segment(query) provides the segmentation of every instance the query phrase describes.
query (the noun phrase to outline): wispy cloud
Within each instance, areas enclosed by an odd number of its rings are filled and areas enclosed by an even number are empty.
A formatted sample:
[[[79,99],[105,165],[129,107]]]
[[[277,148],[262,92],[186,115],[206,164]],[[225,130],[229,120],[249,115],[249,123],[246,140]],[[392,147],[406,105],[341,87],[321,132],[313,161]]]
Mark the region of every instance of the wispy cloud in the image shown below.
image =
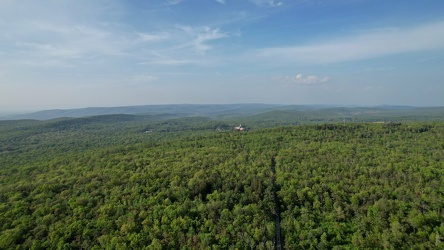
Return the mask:
[[[290,47],[281,47],[260,49],[253,52],[261,58],[269,60],[271,58],[288,62],[295,62],[315,64],[324,63],[332,63],[367,59],[396,54],[428,50],[444,49],[444,21],[406,29],[383,29],[363,34],[341,38],[332,39],[330,42],[316,43],[305,45],[298,45]]]
[[[11,25],[0,22],[0,27],[6,27],[0,37],[0,44],[5,50],[3,59],[0,63],[19,65],[30,67],[79,68],[88,65],[104,65],[103,57],[115,58],[114,62],[121,62],[136,59],[131,63],[164,66],[177,66],[191,64],[202,64],[202,57],[195,54],[204,54],[213,48],[212,42],[230,36],[218,28],[211,28],[207,26],[179,26],[175,24],[164,27],[162,31],[158,28],[146,29],[142,31],[130,26],[112,24],[100,22],[91,22],[87,23],[47,20],[35,18],[30,18],[15,23]]]
[[[73,68],[74,66],[68,62],[67,62],[63,60],[22,60],[15,62],[23,65],[32,66],[32,67],[51,68]]]
[[[28,22],[25,29],[14,31],[10,31],[9,37],[0,41],[1,43],[5,43],[9,42],[10,46],[14,46],[9,50],[9,54],[18,57],[25,57],[29,60],[57,60],[72,59],[89,58],[101,55],[121,55],[125,54],[125,50],[134,45],[134,41],[141,43],[147,39],[135,36],[131,38],[126,34],[123,36],[99,27],[80,25],[73,26],[66,24],[60,24],[40,22]]]
[[[275,77],[276,80],[287,83],[288,84],[307,85],[314,85],[319,84],[326,83],[330,81],[330,77],[328,76],[319,76],[313,75],[303,76],[305,75],[299,73],[295,76],[281,76]]]
[[[10,48],[7,54],[17,63],[29,66],[47,65],[45,66],[71,65],[74,60],[89,60],[103,56],[125,56],[140,55],[145,47],[154,46],[164,46],[158,43],[170,39],[170,34],[166,32],[147,32],[127,31],[126,29],[99,25],[93,26],[60,24],[37,21],[31,22],[27,22],[26,29],[18,30],[16,32],[10,31],[9,37],[0,40],[0,44],[7,44]],[[21,58],[27,58],[23,61]]]
[[[175,5],[179,4],[185,0],[168,0],[167,3],[169,5]]]
[[[130,80],[133,82],[140,83],[145,83],[154,81],[158,79],[158,77],[156,76],[151,75],[147,74],[139,74],[141,75],[136,75],[132,76]]]
[[[15,44],[19,48],[25,51],[30,57],[32,54],[37,55],[43,55],[47,57],[58,58],[78,58],[82,52],[78,49],[66,46],[62,46],[58,44],[39,43],[23,42],[19,42]]]
[[[164,40],[169,38],[169,34],[165,32],[160,33],[156,34],[150,33],[146,33],[136,32],[137,36],[138,35],[142,42],[156,42]]]
[[[228,37],[228,34],[223,32],[218,28],[213,29],[209,27],[205,26],[206,27],[195,28],[187,26],[184,26],[180,28],[194,39],[190,41],[176,46],[173,48],[176,49],[191,47],[197,52],[202,54],[211,49],[212,47],[206,42],[223,38]]]
[[[225,0],[215,0],[217,3],[224,4],[226,3]]]
[[[265,6],[276,7],[284,5],[282,1],[268,0],[249,0],[256,5],[261,6]]]
[[[138,64],[145,64],[158,65],[171,66],[175,66],[188,64],[192,64],[196,63],[195,61],[187,60],[168,59],[160,59],[158,60],[146,61]]]

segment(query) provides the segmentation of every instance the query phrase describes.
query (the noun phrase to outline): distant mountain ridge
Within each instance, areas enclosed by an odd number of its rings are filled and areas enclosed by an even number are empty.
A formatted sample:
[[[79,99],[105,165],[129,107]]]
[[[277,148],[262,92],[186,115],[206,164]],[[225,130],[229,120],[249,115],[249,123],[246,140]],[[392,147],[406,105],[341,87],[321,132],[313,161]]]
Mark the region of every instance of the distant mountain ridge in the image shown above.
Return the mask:
[[[284,105],[266,104],[171,104],[169,105],[151,105],[131,106],[109,107],[93,107],[74,109],[60,109],[46,110],[25,114],[13,115],[1,118],[0,119],[5,120],[30,119],[41,120],[46,120],[65,117],[74,117],[72,118],[82,117],[102,115],[119,114],[147,115],[173,114],[181,117],[186,116],[219,116],[244,115],[255,114],[268,111],[272,111],[278,107],[282,107]]]
[[[93,107],[74,109],[60,109],[46,110],[25,114],[13,115],[5,117],[0,117],[0,120],[19,120],[23,119],[42,120],[47,120],[59,118],[75,118],[106,115],[148,115],[163,116],[172,118],[177,117],[188,117],[199,116],[208,117],[216,119],[223,119],[241,117],[255,117],[258,119],[278,119],[283,116],[283,117],[303,115],[313,117],[314,120],[317,117],[342,117],[347,118],[372,115],[383,118],[388,119],[393,115],[402,117],[417,116],[425,117],[430,116],[435,119],[440,118],[444,119],[444,107],[422,107],[400,106],[390,106],[386,105],[369,107],[361,106],[311,105],[290,105],[268,104],[256,104],[181,104],[159,105],[126,106],[116,107]]]

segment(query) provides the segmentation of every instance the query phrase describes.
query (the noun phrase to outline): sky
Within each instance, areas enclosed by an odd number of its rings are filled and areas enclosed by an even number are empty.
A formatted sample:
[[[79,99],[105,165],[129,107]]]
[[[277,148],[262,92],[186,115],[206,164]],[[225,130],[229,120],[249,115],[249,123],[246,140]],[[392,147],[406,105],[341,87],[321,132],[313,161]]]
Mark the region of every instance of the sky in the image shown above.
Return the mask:
[[[30,111],[48,109],[164,104],[216,104],[241,103],[360,105],[369,106],[382,105],[444,106],[444,0],[178,0],[77,0],[73,1],[55,0],[38,1],[30,0],[0,0],[0,112]]]

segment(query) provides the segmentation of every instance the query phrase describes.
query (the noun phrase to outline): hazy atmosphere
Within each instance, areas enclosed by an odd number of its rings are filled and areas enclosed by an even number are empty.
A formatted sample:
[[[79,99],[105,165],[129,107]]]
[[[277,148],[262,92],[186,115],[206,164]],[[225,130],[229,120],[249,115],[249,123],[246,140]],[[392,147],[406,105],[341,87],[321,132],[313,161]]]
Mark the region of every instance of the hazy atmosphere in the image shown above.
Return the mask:
[[[374,249],[444,249],[444,0],[42,0],[0,0],[0,249]]]
[[[129,1],[15,1],[5,0],[0,3],[0,112],[39,110],[43,109],[178,103],[258,103],[305,104],[444,106],[444,2],[436,0],[412,1],[352,0],[171,0]]]

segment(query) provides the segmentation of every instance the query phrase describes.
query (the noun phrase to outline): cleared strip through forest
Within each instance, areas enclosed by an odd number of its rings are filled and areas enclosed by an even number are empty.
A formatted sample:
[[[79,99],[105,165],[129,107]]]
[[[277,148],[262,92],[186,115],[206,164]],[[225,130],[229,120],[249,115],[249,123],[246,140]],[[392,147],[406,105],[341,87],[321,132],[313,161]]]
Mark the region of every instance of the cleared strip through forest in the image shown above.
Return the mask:
[[[273,178],[272,182],[273,186],[274,206],[275,214],[276,218],[275,225],[276,236],[275,237],[276,249],[281,250],[282,248],[281,236],[280,217],[280,205],[279,200],[277,195],[276,176],[276,168],[275,170],[276,165],[275,156],[273,156],[271,160],[271,170],[273,174]]]

